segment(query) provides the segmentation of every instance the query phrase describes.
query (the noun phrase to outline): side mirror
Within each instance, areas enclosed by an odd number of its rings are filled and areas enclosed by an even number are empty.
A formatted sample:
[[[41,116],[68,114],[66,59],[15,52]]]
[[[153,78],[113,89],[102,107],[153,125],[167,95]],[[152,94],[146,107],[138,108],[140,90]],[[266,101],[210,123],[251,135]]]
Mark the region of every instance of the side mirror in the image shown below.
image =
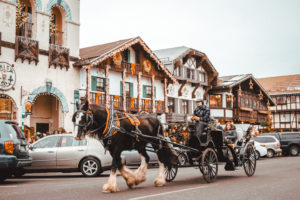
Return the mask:
[[[29,148],[32,152],[34,148],[32,144],[29,144]]]

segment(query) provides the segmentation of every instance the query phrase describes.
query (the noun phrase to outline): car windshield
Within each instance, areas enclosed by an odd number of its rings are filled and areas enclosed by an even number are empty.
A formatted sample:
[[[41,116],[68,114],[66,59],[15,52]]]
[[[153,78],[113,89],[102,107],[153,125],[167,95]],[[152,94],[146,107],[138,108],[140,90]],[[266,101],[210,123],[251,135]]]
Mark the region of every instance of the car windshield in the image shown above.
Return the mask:
[[[1,138],[20,139],[25,137],[23,135],[21,132],[21,131],[15,123],[10,122],[6,122],[0,125],[0,134]]]

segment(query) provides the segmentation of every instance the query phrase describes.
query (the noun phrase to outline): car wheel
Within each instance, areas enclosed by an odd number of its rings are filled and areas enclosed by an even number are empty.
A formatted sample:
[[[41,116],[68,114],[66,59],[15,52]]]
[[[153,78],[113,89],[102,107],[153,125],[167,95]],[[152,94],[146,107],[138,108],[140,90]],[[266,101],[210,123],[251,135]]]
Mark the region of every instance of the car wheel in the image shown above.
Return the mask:
[[[289,154],[292,156],[297,156],[299,153],[299,147],[295,145],[294,145],[290,147],[289,150]]]
[[[8,172],[0,172],[0,184],[2,182],[11,176],[12,175]]]
[[[25,173],[24,169],[22,168],[18,169],[16,169],[13,173],[13,174],[15,178],[19,178],[23,176]]]
[[[100,163],[97,159],[93,158],[87,158],[83,160],[80,165],[80,170],[83,175],[87,177],[94,177],[99,175],[101,170],[101,166]]]
[[[255,154],[255,159],[258,160],[260,159],[260,154],[256,149]]]
[[[267,157],[269,158],[273,158],[274,156],[274,151],[270,149],[268,149],[267,152]]]

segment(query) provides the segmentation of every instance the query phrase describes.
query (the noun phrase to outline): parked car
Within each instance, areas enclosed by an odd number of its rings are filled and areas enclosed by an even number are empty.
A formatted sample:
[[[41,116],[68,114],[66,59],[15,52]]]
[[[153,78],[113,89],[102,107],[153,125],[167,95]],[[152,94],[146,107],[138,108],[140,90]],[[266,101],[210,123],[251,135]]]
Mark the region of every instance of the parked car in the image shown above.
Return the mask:
[[[266,147],[262,146],[262,144],[256,141],[254,141],[255,152],[256,160],[259,160],[261,156],[262,157],[263,157],[267,155],[267,151]]]
[[[288,154],[292,156],[296,156],[299,155],[300,151],[300,132],[282,132],[278,133],[268,133],[265,135],[271,135],[276,137],[280,142],[281,146],[280,146],[283,152],[283,154]]]
[[[142,163],[141,162],[140,156],[138,152],[139,151],[133,150],[129,151],[124,151],[123,150],[122,155],[124,158],[126,166],[138,166]],[[147,144],[146,149],[147,149],[147,153],[149,156],[150,157],[149,164],[150,165],[154,166],[158,164],[158,159],[156,153],[154,152],[152,147],[151,144]]]
[[[280,143],[276,137],[274,136],[257,136],[259,137],[255,137],[254,140],[262,144],[260,145],[267,148],[267,156],[268,158],[272,158],[274,155],[278,155],[281,154],[282,151],[280,147]]]
[[[0,120],[0,182],[1,182],[10,177],[13,174],[18,172],[22,167],[31,165],[33,159],[29,155],[28,147],[28,143],[26,141],[24,136],[20,130],[17,123],[10,121],[4,120]]]
[[[110,169],[112,162],[112,158],[109,152],[106,153],[104,148],[100,141],[93,138],[87,137],[83,140],[80,141],[75,139],[72,135],[68,134],[61,134],[55,135],[47,136],[41,139],[30,145],[30,149],[29,154],[33,157],[32,166],[24,168],[25,172],[64,172],[79,171],[85,176],[90,177],[97,176],[105,170]]]

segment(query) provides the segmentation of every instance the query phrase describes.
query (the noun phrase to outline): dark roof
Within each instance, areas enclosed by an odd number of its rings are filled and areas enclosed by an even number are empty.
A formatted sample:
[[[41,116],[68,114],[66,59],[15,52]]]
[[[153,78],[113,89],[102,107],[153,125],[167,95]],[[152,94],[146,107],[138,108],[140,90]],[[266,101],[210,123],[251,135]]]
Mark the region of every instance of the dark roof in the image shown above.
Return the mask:
[[[269,94],[256,78],[251,74],[241,74],[239,75],[232,75],[220,77],[218,77],[217,86],[214,86],[213,89],[227,88],[231,88],[236,86],[241,83],[251,78],[261,89],[263,93],[267,96],[271,104],[271,105],[275,105],[274,101],[272,99]]]
[[[281,76],[271,77],[261,78],[257,80],[263,85],[263,86],[271,95],[288,94],[296,93],[300,93],[300,74],[297,74],[293,75]]]

